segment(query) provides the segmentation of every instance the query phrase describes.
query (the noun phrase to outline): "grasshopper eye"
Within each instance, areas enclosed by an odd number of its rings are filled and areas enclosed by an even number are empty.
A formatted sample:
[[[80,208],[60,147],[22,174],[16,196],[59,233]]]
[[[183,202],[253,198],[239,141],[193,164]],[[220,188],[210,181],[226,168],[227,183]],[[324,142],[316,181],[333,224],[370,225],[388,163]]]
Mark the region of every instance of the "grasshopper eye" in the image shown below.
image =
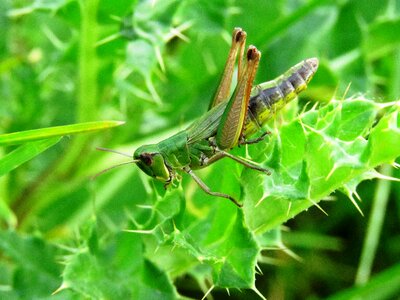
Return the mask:
[[[144,153],[140,155],[140,160],[147,165],[150,166],[153,164],[153,158],[151,154],[147,153]]]

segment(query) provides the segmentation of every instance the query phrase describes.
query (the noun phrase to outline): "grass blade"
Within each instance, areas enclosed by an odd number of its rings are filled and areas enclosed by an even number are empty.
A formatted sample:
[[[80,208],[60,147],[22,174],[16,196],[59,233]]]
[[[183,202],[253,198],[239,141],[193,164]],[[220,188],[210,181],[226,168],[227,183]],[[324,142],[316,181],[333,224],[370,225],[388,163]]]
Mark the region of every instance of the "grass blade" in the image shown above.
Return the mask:
[[[89,122],[81,123],[70,125],[59,126],[44,128],[37,129],[5,134],[0,135],[0,145],[6,145],[19,144],[36,140],[48,138],[58,136],[62,136],[93,131],[103,130],[106,129],[122,125],[125,122],[117,121],[99,121],[95,122]]]
[[[54,137],[56,138],[47,139],[28,143],[21,146],[16,149],[0,159],[0,177],[5,174],[11,171],[27,161],[38,155],[61,140],[61,137]]]
[[[373,277],[369,282],[362,286],[358,287],[354,287],[344,291],[336,294],[328,298],[329,300],[362,299],[366,300],[387,299],[396,299],[399,294],[400,290],[400,263],[389,268]]]

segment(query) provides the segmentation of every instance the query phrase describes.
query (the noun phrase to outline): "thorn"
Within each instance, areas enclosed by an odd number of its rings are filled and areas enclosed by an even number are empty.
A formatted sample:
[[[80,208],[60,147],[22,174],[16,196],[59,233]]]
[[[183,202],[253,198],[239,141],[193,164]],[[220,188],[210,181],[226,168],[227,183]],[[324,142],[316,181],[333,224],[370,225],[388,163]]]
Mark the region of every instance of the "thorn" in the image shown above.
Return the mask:
[[[207,258],[203,256],[197,256],[196,259],[201,263],[203,263]]]
[[[64,281],[58,289],[57,289],[51,294],[52,296],[62,291],[63,290],[68,289],[69,287]]]
[[[160,81],[164,83],[167,82],[167,76],[166,78],[165,73],[163,73],[161,69],[155,68],[153,71],[156,76],[157,76]]]
[[[186,42],[190,42],[190,39],[186,36],[182,32],[190,28],[193,24],[193,22],[192,21],[188,21],[184,23],[183,23],[177,27],[173,28],[171,28],[169,33],[164,37],[164,41],[167,42],[174,38],[175,37],[177,37],[181,39]]]
[[[397,178],[389,176],[384,175],[374,170],[373,169],[373,174],[376,178],[386,180],[400,182],[400,178]]]
[[[137,204],[136,207],[146,209],[153,210],[153,206],[151,205],[147,205]]]
[[[63,266],[67,266],[69,262],[68,261],[66,257],[65,260],[66,261],[59,261],[55,262]]]
[[[338,91],[339,85],[337,85],[332,96],[331,101],[334,101],[336,98]]]
[[[358,191],[353,191],[354,196],[355,195],[359,202],[362,202],[362,200],[358,193],[356,192]]]
[[[316,103],[312,106],[311,111],[315,111],[317,107],[319,104],[319,102],[314,102]]]
[[[320,145],[318,149],[318,151],[320,151],[324,148],[326,144],[324,143]]]
[[[348,84],[344,93],[342,97],[341,101],[344,101],[350,89],[352,82],[348,82],[350,83]]]
[[[142,90],[142,89],[137,87],[132,84],[124,84],[124,90],[125,88],[127,92],[135,96],[139,97],[148,102],[153,103],[154,103],[154,101],[151,94],[150,94],[146,91]],[[125,74],[121,74],[120,78],[121,77],[122,78],[126,77]]]
[[[263,197],[256,203],[255,207],[258,207],[266,198],[267,197]]]
[[[174,243],[170,251],[172,252],[170,253],[174,252],[174,251],[176,247],[176,243]]]
[[[319,204],[312,200],[308,200],[314,205],[327,216],[329,216],[322,208]]]
[[[46,26],[42,26],[41,28],[43,32],[47,38],[52,44],[54,47],[60,50],[61,50],[65,49],[65,45],[63,43],[50,28]]]
[[[302,123],[301,123],[304,131],[304,127],[315,133],[320,134],[320,131],[306,124]]]
[[[332,169],[333,170],[331,170],[325,179],[325,181],[328,181],[329,179],[336,170],[337,170],[338,166],[335,162]]]
[[[292,201],[289,201],[287,213],[287,217],[288,216],[290,215],[290,211],[292,206]]]
[[[63,250],[72,253],[70,254],[75,254],[79,252],[80,250],[79,248],[75,248],[71,247],[61,244],[56,244],[56,248],[57,247]]]
[[[148,75],[147,78],[145,80],[146,85],[152,97],[153,102],[160,105],[162,102],[162,101],[156,90],[150,77]]]
[[[376,105],[381,109],[392,106],[399,105],[399,101],[393,101],[391,102],[379,103],[375,103],[375,105]]]
[[[252,288],[251,288],[261,299],[266,300],[267,300],[255,286]]]
[[[166,71],[166,70],[163,58],[162,57],[161,51],[159,46],[155,46],[155,51],[156,57],[158,61],[162,72],[165,73]]]
[[[205,294],[201,300],[207,299],[206,298],[211,292],[214,288],[215,287],[213,284]]]
[[[122,22],[122,18],[119,16],[115,15],[111,15],[108,17],[112,20],[117,21],[115,22],[121,23]]]
[[[285,249],[285,247],[279,246],[272,246],[268,247],[263,247],[262,250],[275,251],[280,251]]]
[[[329,195],[321,199],[321,201],[337,201],[337,197],[333,196],[334,195]]]
[[[175,36],[181,39],[186,42],[190,42],[190,39],[186,36],[180,31],[176,28],[171,28],[171,30],[170,30],[173,37],[175,37]]]
[[[298,119],[298,120],[300,124],[300,125],[302,128],[304,134],[308,133],[307,132],[306,127],[305,129],[305,124],[303,122],[301,118]]]
[[[350,193],[348,196],[351,201],[353,204],[363,217],[364,217],[364,215],[361,209],[353,197],[352,193],[351,195]]]
[[[263,273],[261,269],[257,263],[256,264],[255,266],[258,272],[258,274],[263,275]]]
[[[228,288],[226,288],[227,293],[230,298],[230,292]]]
[[[136,220],[134,216],[129,212],[127,212],[127,214],[128,218],[132,221],[135,226],[135,227],[139,228],[143,226],[138,222]]]
[[[284,264],[285,264],[283,260],[270,257],[263,256],[258,260],[264,264],[268,264],[274,266],[284,266]]]
[[[305,262],[304,261],[302,258],[293,251],[288,248],[284,247],[283,249],[282,247],[282,251],[297,261],[301,263]]]
[[[165,232],[163,228],[161,226],[159,227],[162,233],[164,238],[166,238],[168,236]]]
[[[122,33],[119,32],[115,33],[104,38],[100,40],[95,43],[95,47],[98,47],[110,42],[111,42],[119,38],[120,36],[121,38],[121,34]]]
[[[177,231],[175,232],[180,233],[179,229],[177,228],[174,220],[172,220],[174,231],[174,232]]]
[[[397,169],[400,169],[400,164],[396,163],[398,162],[393,162],[392,166]]]

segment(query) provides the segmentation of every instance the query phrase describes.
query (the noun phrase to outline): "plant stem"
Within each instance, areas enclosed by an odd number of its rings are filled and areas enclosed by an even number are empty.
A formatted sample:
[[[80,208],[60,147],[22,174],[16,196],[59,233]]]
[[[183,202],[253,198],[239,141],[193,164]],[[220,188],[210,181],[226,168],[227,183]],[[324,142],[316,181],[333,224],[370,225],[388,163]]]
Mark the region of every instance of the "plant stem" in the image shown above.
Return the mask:
[[[97,107],[98,89],[97,79],[98,73],[98,60],[96,52],[96,46],[98,27],[97,18],[98,6],[99,0],[80,0],[81,25],[80,32],[78,59],[79,60],[78,89],[78,93],[76,109],[76,122],[84,122],[96,120],[98,113]],[[41,205],[42,199],[39,195],[56,184],[58,179],[68,177],[68,174],[77,169],[82,165],[82,160],[88,156],[82,155],[93,137],[88,135],[74,137],[62,159],[39,176],[33,185],[27,187],[14,202],[14,209],[19,221],[19,226],[24,226],[25,219],[34,208]]]
[[[379,239],[386,210],[386,208],[390,193],[391,182],[384,179],[379,179],[378,181],[373,200],[373,204],[371,214],[369,219],[366,237],[363,244],[362,254],[357,272],[355,283],[358,285],[362,285],[368,282],[371,272],[373,262],[379,242]],[[390,165],[385,165],[381,167],[381,173],[386,176],[392,176],[392,169]]]
[[[81,22],[80,43],[78,56],[79,58],[79,77],[78,84],[79,94],[76,113],[77,122],[85,122],[97,120],[97,109],[98,87],[97,83],[98,69],[98,60],[96,52],[96,47],[98,27],[97,20],[98,0],[79,0],[81,11]],[[72,142],[62,161],[57,167],[57,174],[65,174],[70,170],[71,166],[75,165],[90,140],[91,136],[78,136]]]
[[[367,235],[364,242],[362,254],[357,272],[355,283],[359,285],[365,284],[369,279],[371,272],[373,261],[379,241],[379,236],[381,231],[387,204],[389,198],[391,182],[387,180],[380,179],[378,182],[374,197],[374,201],[370,218],[367,231]],[[389,84],[389,89],[388,93],[389,97],[389,101],[399,98],[400,82],[400,47],[394,51],[393,60],[392,76],[389,77],[393,79]],[[393,171],[390,165],[385,165],[381,167],[381,173],[386,176],[392,176]]]

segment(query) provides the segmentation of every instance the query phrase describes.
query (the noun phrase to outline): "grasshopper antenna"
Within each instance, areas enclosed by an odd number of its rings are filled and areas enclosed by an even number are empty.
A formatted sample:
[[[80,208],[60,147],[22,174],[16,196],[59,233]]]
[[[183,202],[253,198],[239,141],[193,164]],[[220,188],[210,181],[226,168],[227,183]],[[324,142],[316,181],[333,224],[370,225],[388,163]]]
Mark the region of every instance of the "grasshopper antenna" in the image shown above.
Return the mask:
[[[133,161],[129,161],[121,163],[118,164],[107,168],[99,172],[90,178],[93,180],[97,178],[99,176],[115,168],[125,165],[129,164],[136,163],[139,161],[137,160],[131,160]]]
[[[97,173],[93,176],[92,175],[91,180],[94,180],[99,176],[115,168],[125,165],[135,163],[136,163],[140,160],[133,160],[129,161],[117,164],[113,166],[111,166]],[[132,156],[128,154],[111,149],[99,147],[96,147],[96,150],[107,152],[109,152],[117,154],[131,158]]]
[[[100,147],[96,147],[96,150],[107,152],[109,152],[117,154],[131,158],[132,156],[126,153],[121,152],[116,150],[105,148]]]

